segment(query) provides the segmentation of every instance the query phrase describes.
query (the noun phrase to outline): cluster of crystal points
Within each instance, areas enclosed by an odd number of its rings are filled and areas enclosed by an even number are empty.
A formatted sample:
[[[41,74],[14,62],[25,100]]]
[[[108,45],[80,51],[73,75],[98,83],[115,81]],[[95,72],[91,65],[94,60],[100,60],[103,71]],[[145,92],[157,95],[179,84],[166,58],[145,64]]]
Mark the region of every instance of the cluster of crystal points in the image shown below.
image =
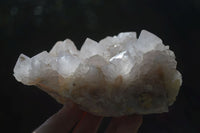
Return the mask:
[[[87,38],[79,52],[72,41],[68,39],[57,42],[50,52],[44,51],[31,58],[28,57],[23,54],[20,55],[18,60],[14,69],[14,75],[17,80],[27,85],[35,85],[37,86],[52,96],[59,102],[63,104],[65,103],[66,99],[70,99],[79,105],[84,110],[100,116],[121,116],[135,113],[140,114],[145,114],[167,112],[168,110],[168,106],[172,105],[175,100],[182,82],[181,74],[176,69],[176,65],[175,56],[168,46],[163,45],[162,40],[148,31],[142,30],[138,39],[135,32],[125,32],[112,37],[107,37],[98,42]]]

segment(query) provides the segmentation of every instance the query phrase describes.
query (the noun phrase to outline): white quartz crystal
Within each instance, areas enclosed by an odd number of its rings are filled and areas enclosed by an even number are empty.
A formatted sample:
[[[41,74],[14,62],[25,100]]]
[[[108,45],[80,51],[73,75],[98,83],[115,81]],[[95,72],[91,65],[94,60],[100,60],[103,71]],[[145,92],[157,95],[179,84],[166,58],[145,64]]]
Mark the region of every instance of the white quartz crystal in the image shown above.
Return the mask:
[[[24,84],[37,86],[55,98],[60,103],[64,104],[67,99],[70,99],[80,106],[81,109],[100,116],[119,116],[132,114],[134,113],[141,114],[160,113],[168,111],[168,106],[172,105],[175,100],[182,82],[181,74],[176,69],[176,62],[174,53],[170,50],[168,46],[163,45],[162,40],[153,34],[143,29],[138,39],[135,32],[125,32],[113,37],[107,37],[98,42],[88,38],[85,41],[80,51],[76,47],[72,41],[68,39],[57,42],[50,52],[45,51],[31,58],[28,57],[23,54],[20,55],[14,69],[14,75],[16,79]]]

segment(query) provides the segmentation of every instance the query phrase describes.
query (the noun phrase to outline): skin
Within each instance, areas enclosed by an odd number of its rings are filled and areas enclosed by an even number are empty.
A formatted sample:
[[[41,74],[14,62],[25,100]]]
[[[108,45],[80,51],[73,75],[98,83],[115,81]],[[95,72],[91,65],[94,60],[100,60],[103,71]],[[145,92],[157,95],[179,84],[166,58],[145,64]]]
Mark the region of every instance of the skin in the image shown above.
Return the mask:
[[[78,106],[70,101],[68,101],[63,107],[63,108],[56,113],[47,120],[32,133],[69,133],[72,129],[75,125],[75,127],[72,132],[73,133],[97,133],[99,127],[103,118],[104,117],[96,116],[86,112],[84,112],[78,108]],[[128,116],[118,117],[113,117],[106,130],[105,133],[137,133],[138,130],[142,123],[142,116],[140,115],[132,115]]]

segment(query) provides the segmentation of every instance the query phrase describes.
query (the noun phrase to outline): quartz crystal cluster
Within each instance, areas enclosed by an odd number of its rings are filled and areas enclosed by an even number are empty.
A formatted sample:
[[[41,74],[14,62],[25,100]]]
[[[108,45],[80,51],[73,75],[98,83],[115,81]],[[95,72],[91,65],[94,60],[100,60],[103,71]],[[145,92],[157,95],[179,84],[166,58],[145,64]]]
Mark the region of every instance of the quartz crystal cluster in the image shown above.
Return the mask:
[[[34,85],[40,88],[56,99],[60,103],[64,104],[67,99],[69,99],[78,104],[80,108],[95,115],[104,116],[119,116],[132,114],[134,113],[141,114],[160,113],[168,111],[168,106],[172,105],[175,100],[182,82],[181,74],[176,69],[177,63],[173,51],[169,50],[169,46],[165,46],[160,38],[153,34],[143,29],[137,39],[135,32],[124,32],[112,37],[109,36],[97,42],[91,39],[87,38],[79,51],[72,41],[68,39],[56,43],[50,52],[44,51],[30,58],[23,54],[20,55],[14,69],[14,75],[16,79],[26,85]]]

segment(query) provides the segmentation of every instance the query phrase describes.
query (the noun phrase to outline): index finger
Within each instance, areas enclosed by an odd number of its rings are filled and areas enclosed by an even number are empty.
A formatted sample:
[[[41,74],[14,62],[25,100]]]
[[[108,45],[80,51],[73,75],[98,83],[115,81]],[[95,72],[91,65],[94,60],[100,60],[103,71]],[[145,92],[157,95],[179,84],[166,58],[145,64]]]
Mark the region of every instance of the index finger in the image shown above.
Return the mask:
[[[52,116],[47,120],[39,127],[32,133],[65,133],[70,131],[76,123],[76,122],[80,120],[83,113],[84,112],[80,110],[77,105],[76,105],[70,101],[68,101],[63,107],[62,109]]]

